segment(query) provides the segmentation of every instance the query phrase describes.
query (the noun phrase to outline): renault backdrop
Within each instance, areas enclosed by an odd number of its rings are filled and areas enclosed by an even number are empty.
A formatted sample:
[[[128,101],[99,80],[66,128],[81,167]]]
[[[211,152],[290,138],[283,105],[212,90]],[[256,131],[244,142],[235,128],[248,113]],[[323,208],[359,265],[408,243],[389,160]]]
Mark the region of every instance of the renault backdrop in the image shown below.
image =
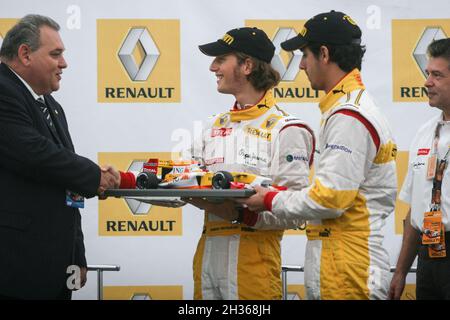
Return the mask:
[[[29,13],[48,15],[61,25],[61,35],[66,47],[65,57],[69,65],[62,76],[61,87],[54,95],[64,108],[77,152],[101,164],[110,164],[121,170],[139,168],[147,158],[168,158],[188,145],[201,129],[201,121],[211,115],[229,110],[234,102],[233,96],[217,93],[216,76],[208,70],[212,59],[199,52],[198,45],[222,38],[226,31],[239,26],[254,26],[264,29],[277,48],[272,63],[283,79],[273,93],[281,107],[309,123],[318,133],[320,115],[317,103],[322,94],[310,88],[305,74],[298,67],[302,52],[287,53],[281,50],[280,43],[300,32],[305,21],[316,14],[334,9],[349,14],[363,30],[363,42],[367,47],[362,68],[363,81],[390,122],[398,147],[398,178],[401,187],[406,171],[409,145],[419,126],[439,111],[428,106],[424,89],[426,57],[425,49],[432,40],[450,36],[450,2],[446,0],[415,1],[411,0],[360,1],[340,0],[256,0],[252,1],[228,0],[134,0],[130,1],[106,0],[40,0],[17,0],[0,2],[0,41],[16,20]],[[83,226],[88,264],[112,264],[121,266],[120,272],[104,272],[104,299],[193,299],[192,258],[202,231],[203,213],[192,206],[171,209],[115,198],[100,202],[95,198],[88,201],[82,212]],[[395,265],[401,244],[403,219],[408,208],[404,203],[397,202],[397,211],[386,220],[385,245],[390,253],[391,265]],[[300,231],[287,231],[282,242],[282,258],[285,265],[302,266],[304,261],[305,233]],[[299,299],[304,297],[303,273],[290,272],[288,276],[289,299]],[[74,299],[97,299],[96,274],[90,271],[87,285],[74,294]],[[414,298],[415,275],[407,277],[409,285],[403,298]]]

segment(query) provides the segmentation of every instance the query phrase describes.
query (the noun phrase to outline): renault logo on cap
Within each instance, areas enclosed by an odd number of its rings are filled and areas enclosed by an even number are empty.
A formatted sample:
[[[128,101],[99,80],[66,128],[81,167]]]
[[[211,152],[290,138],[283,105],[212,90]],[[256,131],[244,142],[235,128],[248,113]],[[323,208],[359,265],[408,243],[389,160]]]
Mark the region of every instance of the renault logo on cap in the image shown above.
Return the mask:
[[[125,39],[119,51],[118,56],[132,81],[146,81],[153,69],[159,57],[160,53],[147,29],[145,28],[136,27],[131,29]],[[136,62],[133,53],[138,46],[141,46],[144,54],[141,62]]]
[[[286,66],[283,60],[281,54],[282,50],[281,47],[281,43],[297,35],[293,28],[279,28],[272,41],[276,49],[275,50],[274,56],[271,62],[273,68],[279,72],[281,76],[281,80],[286,81],[294,81],[296,77],[300,70],[298,67],[301,59],[301,55],[299,51],[294,51],[287,53],[289,56]]]
[[[426,71],[427,61],[427,47],[432,41],[447,38],[443,30],[439,27],[427,27],[423,33],[416,46],[413,53],[414,58],[417,64],[425,77],[427,77]]]

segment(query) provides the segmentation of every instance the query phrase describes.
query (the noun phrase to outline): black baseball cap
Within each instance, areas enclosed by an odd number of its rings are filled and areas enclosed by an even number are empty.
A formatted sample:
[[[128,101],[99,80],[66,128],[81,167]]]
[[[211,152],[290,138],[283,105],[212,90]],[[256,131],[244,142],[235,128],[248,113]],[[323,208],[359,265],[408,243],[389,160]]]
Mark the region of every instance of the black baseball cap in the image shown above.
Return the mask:
[[[234,52],[240,52],[261,60],[270,63],[274,55],[275,47],[265,32],[255,27],[243,27],[230,30],[224,35],[222,39],[218,39],[217,41],[202,45],[199,46],[200,51],[206,55],[211,56],[218,56]]]
[[[358,26],[349,16],[344,13],[332,10],[330,12],[318,14],[306,22],[301,32],[295,37],[281,43],[282,48],[287,51],[291,51],[302,48],[310,42],[316,43],[337,45],[360,44],[362,32]]]

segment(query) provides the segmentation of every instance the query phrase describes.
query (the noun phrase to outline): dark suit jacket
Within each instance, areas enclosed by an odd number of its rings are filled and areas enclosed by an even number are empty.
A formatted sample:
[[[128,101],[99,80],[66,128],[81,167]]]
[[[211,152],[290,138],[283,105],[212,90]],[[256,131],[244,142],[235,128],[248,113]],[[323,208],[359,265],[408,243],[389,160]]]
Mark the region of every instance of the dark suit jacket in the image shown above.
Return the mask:
[[[0,295],[29,299],[49,299],[57,297],[66,285],[67,267],[74,264],[82,266],[86,265],[80,214],[78,209],[68,207],[65,202],[66,190],[71,190],[87,197],[93,197],[99,187],[100,177],[100,169],[95,163],[76,154],[70,137],[65,116],[62,107],[49,95],[45,95],[58,135],[58,139],[52,134],[40,108],[38,103],[16,75],[5,64],[0,64]]]

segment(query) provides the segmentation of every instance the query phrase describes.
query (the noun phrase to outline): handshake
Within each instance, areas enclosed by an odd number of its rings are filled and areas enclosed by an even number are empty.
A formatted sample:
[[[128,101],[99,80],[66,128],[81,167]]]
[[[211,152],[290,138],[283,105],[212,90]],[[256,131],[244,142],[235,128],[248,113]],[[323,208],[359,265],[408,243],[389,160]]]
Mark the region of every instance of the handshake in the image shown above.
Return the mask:
[[[97,193],[101,199],[102,199],[106,198],[102,195],[106,189],[115,189],[119,188],[121,181],[121,177],[119,171],[114,168],[114,167],[108,165],[106,166],[101,167],[101,175],[99,189],[98,187]]]

